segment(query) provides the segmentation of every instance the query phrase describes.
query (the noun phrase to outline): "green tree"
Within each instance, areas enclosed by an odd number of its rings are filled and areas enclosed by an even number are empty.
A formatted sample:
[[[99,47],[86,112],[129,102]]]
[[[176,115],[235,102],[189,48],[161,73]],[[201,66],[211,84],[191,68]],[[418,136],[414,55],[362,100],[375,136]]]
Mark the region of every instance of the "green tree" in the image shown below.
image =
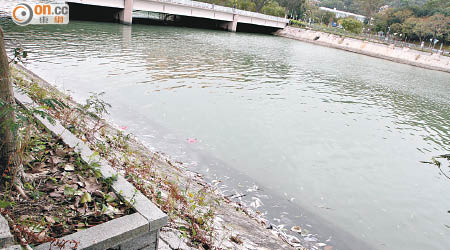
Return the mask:
[[[424,18],[418,18],[417,20],[416,18],[416,23],[413,29],[414,34],[418,36],[418,37],[421,42],[428,36],[432,35],[431,31],[429,29],[427,24],[427,20]]]
[[[390,9],[387,9],[382,12],[376,14],[373,21],[374,29],[374,31],[382,31],[387,34],[388,28],[394,21],[393,19],[395,11],[393,8],[388,8]]]
[[[262,13],[269,15],[283,17],[285,16],[285,9],[278,4],[277,2],[273,1],[272,1],[268,3],[262,8]]]
[[[350,32],[358,34],[361,33],[363,25],[363,23],[353,18],[348,18],[341,19],[341,24],[345,30],[349,31]]]
[[[402,23],[407,19],[412,16],[413,16],[413,11],[409,9],[400,9],[402,10],[398,10],[393,13],[393,21],[395,22]]]
[[[389,27],[391,27],[390,32],[393,33],[402,33],[402,25],[399,23],[394,23]]]
[[[414,17],[410,17],[404,21],[402,25],[402,32],[407,36],[410,38],[414,38],[418,35],[414,33],[414,29],[416,25],[420,20],[419,18]]]
[[[312,10],[312,15],[313,15],[315,20],[313,21],[323,24],[329,24],[331,21],[336,19],[336,17],[335,13],[318,9],[318,8]]]
[[[424,4],[427,0],[385,0],[385,4],[386,4],[394,8],[399,8],[415,6],[420,6]]]
[[[255,4],[255,11],[257,12],[261,12],[264,6],[270,2],[272,1],[270,0],[250,0],[251,2]]]
[[[254,3],[249,0],[240,0],[238,3],[238,8],[243,10],[252,11],[252,12],[256,11],[256,7],[255,3]]]
[[[429,0],[424,4],[422,10],[423,8],[422,14],[425,16],[431,16],[435,14],[442,14],[446,16],[450,16],[450,1],[448,0]]]
[[[428,32],[434,35],[432,35],[433,40],[439,38],[442,42],[448,34],[450,30],[450,18],[448,15],[447,17],[442,14],[435,14],[427,19],[426,26],[428,28]]]
[[[287,10],[286,11],[286,12],[289,17],[295,19],[301,19],[303,14],[305,13],[307,6],[307,1],[305,0],[278,0],[278,3]]]
[[[359,7],[360,13],[364,15],[370,20],[370,18],[374,17],[375,14],[379,11],[380,7],[384,4],[384,0],[356,0],[356,4],[357,3]]]

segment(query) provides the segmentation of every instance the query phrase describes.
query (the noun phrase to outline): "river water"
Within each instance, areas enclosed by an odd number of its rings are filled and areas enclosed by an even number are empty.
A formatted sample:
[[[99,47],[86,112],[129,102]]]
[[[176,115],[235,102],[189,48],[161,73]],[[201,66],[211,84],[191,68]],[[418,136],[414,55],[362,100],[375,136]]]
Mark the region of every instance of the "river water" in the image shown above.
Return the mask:
[[[142,25],[124,26],[117,24],[73,21],[68,25],[19,27],[7,21],[2,21],[8,46],[13,47],[20,43],[30,52],[27,67],[62,90],[68,91],[80,102],[94,92],[106,92],[104,99],[112,105],[109,118],[156,150],[184,162],[188,168],[201,173],[209,180],[220,179],[222,191],[229,194],[238,193],[246,194],[242,201],[250,205],[263,205],[257,209],[265,212],[268,219],[274,224],[299,225],[316,234],[323,241],[328,240],[341,249],[450,249],[450,181],[440,174],[438,168],[419,162],[450,151],[450,74],[428,70],[274,36],[171,27]]]

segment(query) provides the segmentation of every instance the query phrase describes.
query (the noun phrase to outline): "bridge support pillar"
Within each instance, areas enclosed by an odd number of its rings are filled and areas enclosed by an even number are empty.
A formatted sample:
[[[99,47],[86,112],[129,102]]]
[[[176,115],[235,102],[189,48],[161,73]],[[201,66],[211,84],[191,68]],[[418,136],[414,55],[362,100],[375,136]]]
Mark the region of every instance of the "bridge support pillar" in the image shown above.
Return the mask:
[[[120,11],[119,15],[120,21],[120,23],[128,25],[131,25],[132,23],[132,18],[133,4],[133,0],[123,0],[124,2],[124,9]]]
[[[239,15],[235,14],[233,16],[233,21],[227,23],[227,30],[231,32],[236,32],[238,17],[238,16]]]

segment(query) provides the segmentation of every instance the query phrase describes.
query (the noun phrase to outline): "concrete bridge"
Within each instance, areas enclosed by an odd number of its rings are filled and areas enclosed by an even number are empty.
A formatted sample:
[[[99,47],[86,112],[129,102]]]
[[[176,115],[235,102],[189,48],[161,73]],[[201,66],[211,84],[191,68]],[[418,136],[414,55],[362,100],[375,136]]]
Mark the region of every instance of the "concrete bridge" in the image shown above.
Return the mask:
[[[133,11],[146,11],[166,14],[209,19],[221,21],[224,29],[235,32],[237,27],[238,23],[248,24],[281,29],[287,26],[289,22],[288,19],[247,11],[221,6],[206,3],[187,0],[67,0],[65,2],[72,3],[107,7],[120,9],[119,16],[120,22],[126,24],[131,24],[133,19]]]

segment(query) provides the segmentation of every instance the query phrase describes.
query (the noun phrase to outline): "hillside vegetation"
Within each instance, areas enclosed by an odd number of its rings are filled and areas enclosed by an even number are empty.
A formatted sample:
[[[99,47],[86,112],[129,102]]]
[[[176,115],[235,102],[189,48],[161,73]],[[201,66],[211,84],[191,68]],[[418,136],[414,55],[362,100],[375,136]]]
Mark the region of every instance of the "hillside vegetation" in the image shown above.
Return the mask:
[[[305,0],[199,0],[203,2],[271,15],[290,18],[293,22],[300,21],[304,23],[313,23],[330,26],[334,23],[341,24],[347,31],[355,33],[365,33],[389,35],[400,40],[421,42],[426,41],[433,45],[439,43],[450,44],[450,0],[323,0],[319,1]],[[347,18],[337,19],[334,13],[321,10],[318,7],[327,7],[363,15],[367,17],[365,23],[358,24],[354,21]]]

